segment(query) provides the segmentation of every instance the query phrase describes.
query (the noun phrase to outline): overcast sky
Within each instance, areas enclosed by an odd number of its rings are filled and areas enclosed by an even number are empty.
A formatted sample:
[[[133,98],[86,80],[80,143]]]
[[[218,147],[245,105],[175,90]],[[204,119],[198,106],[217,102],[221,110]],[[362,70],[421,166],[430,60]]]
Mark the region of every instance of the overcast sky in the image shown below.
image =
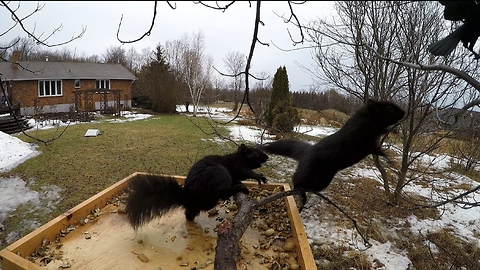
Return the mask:
[[[149,29],[153,13],[154,2],[130,1],[105,2],[99,1],[85,2],[81,1],[39,1],[44,8],[25,22],[25,27],[31,31],[36,28],[35,33],[47,35],[55,28],[62,25],[63,29],[48,41],[50,43],[63,42],[80,33],[84,25],[87,29],[83,37],[65,46],[81,55],[89,56],[96,54],[102,56],[108,47],[121,45],[116,36],[120,20],[123,14],[123,21],[119,36],[124,40],[133,40],[138,38]],[[256,2],[252,1],[252,8],[247,1],[237,1],[224,12],[189,2],[169,2],[177,8],[173,11],[166,2],[158,2],[157,18],[151,35],[136,43],[124,45],[127,50],[133,45],[140,54],[144,48],[154,49],[157,44],[180,39],[184,34],[191,35],[200,31],[204,32],[206,47],[206,54],[213,57],[215,68],[227,73],[223,60],[228,52],[240,52],[248,56],[253,34]],[[291,91],[308,90],[312,82],[311,76],[300,68],[296,62],[308,67],[312,65],[311,51],[306,49],[288,52],[283,52],[272,44],[284,49],[300,48],[292,45],[287,29],[291,32],[294,38],[299,39],[299,32],[291,25],[287,25],[277,15],[290,15],[287,1],[266,2],[262,3],[261,19],[266,25],[259,28],[259,40],[271,44],[268,48],[257,43],[252,64],[252,74],[263,72],[273,76],[279,66],[286,66],[289,78]],[[332,17],[334,13],[333,2],[319,1],[310,1],[300,5],[292,5],[298,18],[302,22]],[[5,8],[0,7],[0,31],[4,32],[12,23]],[[17,36],[26,37],[19,26],[0,38],[2,44],[12,40]],[[25,15],[35,9],[37,1],[21,2],[17,14]],[[10,2],[8,6],[15,8],[18,2]],[[214,4],[211,0],[205,3]]]

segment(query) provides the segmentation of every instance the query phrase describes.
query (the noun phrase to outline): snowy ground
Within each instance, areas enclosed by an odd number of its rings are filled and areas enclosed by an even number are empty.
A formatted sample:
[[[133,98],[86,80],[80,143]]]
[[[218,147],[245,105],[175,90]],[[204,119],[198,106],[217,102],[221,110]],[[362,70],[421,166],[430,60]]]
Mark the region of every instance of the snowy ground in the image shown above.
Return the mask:
[[[480,241],[473,235],[480,230],[480,212],[477,208],[465,209],[459,208],[452,204],[447,204],[440,220],[422,220],[413,215],[404,222],[410,222],[412,231],[417,233],[447,228],[451,228],[455,234],[474,241]],[[58,190],[51,188],[41,193],[28,189],[26,181],[18,178],[9,179],[0,178],[0,231],[1,224],[8,214],[19,206],[27,202],[38,202],[39,206],[41,200],[50,199],[58,199]],[[309,213],[308,208],[301,212],[303,223],[310,241],[329,242],[333,241],[363,249],[360,239],[356,241],[352,236],[355,232],[349,229],[329,224],[321,220],[313,213]],[[8,171],[24,161],[40,154],[33,145],[24,142],[13,136],[0,132],[0,172]],[[373,246],[365,251],[372,259],[377,259],[385,265],[382,269],[407,269],[410,262],[406,255],[399,251],[392,248],[392,243],[380,243],[372,241]],[[237,140],[251,141],[258,143],[261,130],[247,126],[233,125],[230,129],[232,137]],[[313,136],[320,136],[329,135],[337,130],[333,128],[314,126],[300,126],[298,130]],[[449,157],[444,156],[430,157],[422,161],[442,169],[449,166]],[[411,183],[406,190],[418,194],[425,194],[434,199],[440,199],[438,194],[430,194],[432,189]],[[368,177],[380,181],[376,169],[356,167],[352,173],[357,176]],[[467,177],[460,175],[453,175],[451,179],[457,179],[448,185],[465,184],[471,187],[479,185]],[[123,120],[110,120],[120,123],[124,121],[133,121],[147,118],[151,115],[125,112]],[[223,109],[210,109],[209,113],[217,119],[230,119]],[[48,123],[36,124],[35,129],[54,128],[56,123]],[[292,166],[291,170],[295,169],[295,163],[290,163],[286,166]],[[179,106],[177,111],[185,111],[183,106]],[[206,108],[201,108],[200,112],[207,112]],[[473,193],[469,199],[475,200]],[[448,194],[452,196],[456,194]]]

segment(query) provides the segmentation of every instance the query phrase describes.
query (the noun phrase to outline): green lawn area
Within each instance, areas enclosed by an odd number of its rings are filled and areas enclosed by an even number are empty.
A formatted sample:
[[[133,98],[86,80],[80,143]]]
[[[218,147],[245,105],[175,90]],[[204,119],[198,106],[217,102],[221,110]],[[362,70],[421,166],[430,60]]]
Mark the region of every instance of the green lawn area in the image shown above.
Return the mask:
[[[215,154],[226,154],[236,150],[236,146],[230,142],[218,143],[218,136],[211,135],[213,130],[204,118],[199,117],[187,119],[185,115],[157,115],[143,120],[129,121],[121,123],[117,123],[101,120],[97,122],[75,124],[68,127],[62,135],[65,127],[29,131],[29,135],[45,141],[60,136],[50,144],[39,143],[23,134],[17,137],[24,141],[37,143],[41,154],[24,162],[8,172],[0,174],[0,177],[19,177],[26,181],[29,188],[41,192],[45,192],[45,186],[56,186],[61,189],[59,202],[50,212],[38,214],[34,211],[24,211],[32,207],[27,205],[23,206],[11,213],[5,224],[6,229],[5,236],[11,231],[20,231],[24,235],[33,229],[25,228],[25,220],[34,219],[36,224],[43,224],[75,206],[118,181],[137,171],[163,174],[186,175],[189,169],[195,161],[206,155]],[[96,137],[83,137],[88,129],[97,129],[101,131],[100,135]],[[220,126],[216,130],[227,136],[228,132],[224,126]]]

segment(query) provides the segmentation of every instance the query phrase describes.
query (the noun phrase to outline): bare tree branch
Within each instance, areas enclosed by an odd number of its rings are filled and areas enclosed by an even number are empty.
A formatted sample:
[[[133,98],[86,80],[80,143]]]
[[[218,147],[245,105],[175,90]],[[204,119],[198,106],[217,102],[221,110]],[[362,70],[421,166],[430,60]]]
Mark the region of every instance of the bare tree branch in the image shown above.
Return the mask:
[[[245,71],[240,72],[236,74],[227,74],[222,72],[217,69],[218,68],[213,67],[213,69],[219,73],[221,75],[227,77],[236,77],[242,75],[246,74],[245,73]],[[268,78],[261,78],[256,76],[252,74],[249,74],[247,75],[257,80],[265,80]]]
[[[215,258],[214,269],[219,270],[225,270],[236,269],[236,262],[240,254],[240,240],[247,228],[253,218],[254,208],[258,205],[256,200],[240,192],[235,195],[235,201],[238,206],[238,211],[233,219],[234,220],[226,219],[218,226],[217,235],[217,245],[215,250],[216,254]]]
[[[375,53],[377,57],[386,61],[390,62],[406,67],[420,70],[429,71],[442,71],[456,76],[462,79],[472,86],[478,91],[480,92],[480,82],[478,81],[467,73],[461,70],[459,70],[453,67],[441,64],[431,65],[425,65],[399,61],[386,57],[380,54],[375,50],[369,46],[365,44],[361,46],[363,46]],[[455,119],[455,123],[459,117],[472,107],[480,105],[480,99],[477,99],[466,104],[454,115]]]
[[[367,248],[372,246],[368,241],[366,237],[362,234],[362,232],[359,227],[357,221],[351,217],[348,213],[339,206],[332,201],[327,197],[320,192],[313,192],[312,190],[312,193],[320,197],[326,201],[333,206],[343,214],[349,219],[352,221],[356,229],[364,241],[364,244]],[[266,205],[266,204],[279,199],[287,196],[300,194],[303,191],[298,189],[292,189],[294,190],[285,191],[272,195],[261,200],[257,203],[257,207]]]
[[[24,25],[23,22],[26,18],[30,17],[33,13],[40,11],[43,7],[38,4],[36,9],[24,18],[19,18],[16,13],[17,8],[16,10],[12,10],[5,1],[0,1],[1,5],[3,6],[10,12],[12,19],[15,23],[14,28],[18,24],[27,35],[31,38],[35,40],[37,44],[43,45],[47,47],[54,47],[64,45],[82,37],[86,31],[86,26],[82,26],[81,33],[76,36],[71,37],[68,41],[63,42],[54,44],[48,44],[46,41],[53,36],[58,32],[62,30],[63,26],[61,25],[53,30],[51,34],[44,38],[40,39],[41,36],[43,36],[43,33],[38,36],[35,34],[35,30],[31,31],[27,30]]]
[[[282,16],[278,15],[276,15],[284,20],[284,23],[289,23],[292,21],[292,17],[293,18],[295,22],[293,23],[298,29],[300,33],[301,38],[300,41],[295,41],[292,36],[288,28],[287,31],[290,38],[293,43],[293,46],[295,46],[303,43],[305,39],[302,27],[300,27],[300,23],[293,9],[292,4],[303,4],[307,1],[302,1],[298,3],[297,2],[289,1],[288,2],[289,7],[290,11],[290,15],[289,18],[286,18]]]
[[[223,5],[225,6],[220,6],[218,2],[216,2],[216,6],[213,6],[205,3],[201,1],[192,1],[196,4],[199,4],[209,8],[217,10],[222,10],[220,11],[224,12],[232,5],[237,1],[232,1],[227,4]],[[251,5],[250,1],[249,4]]]
[[[187,119],[206,135],[215,135],[222,139],[229,141],[233,143],[238,146],[238,143],[234,141],[234,140],[227,136],[225,136],[218,131],[218,129],[211,124],[208,119],[205,119],[205,120],[210,126],[213,130],[213,132],[210,132],[210,133],[206,131],[201,127],[192,121],[190,117],[186,116],[185,116]],[[209,118],[212,119],[212,117]]]
[[[279,199],[292,195],[300,194],[301,190],[293,189],[294,190],[283,191],[259,200],[259,201],[242,193],[237,193],[234,197],[235,201],[238,206],[238,211],[233,219],[234,220],[226,219],[219,225],[217,233],[218,234],[214,269],[236,269],[236,262],[240,253],[239,243],[241,238],[252,220],[254,209],[265,205]],[[362,238],[367,249],[373,246],[363,234],[356,220],[351,217],[341,207],[337,205],[327,197],[319,192],[312,192],[319,196],[333,206],[352,221],[356,230]]]
[[[480,185],[472,189],[462,193],[449,199],[445,200],[444,201],[429,205],[424,205],[416,204],[416,207],[421,208],[436,208],[445,205],[449,203],[454,203],[469,205],[473,207],[474,206],[480,206],[480,203],[470,203],[462,201],[459,201],[459,199],[463,198],[468,195],[477,191],[480,190]]]
[[[261,21],[260,19],[261,5],[261,1],[257,1],[256,10],[256,15],[255,19],[253,36],[249,54],[247,60],[247,62],[245,68],[245,88],[244,101],[246,101],[251,111],[255,114],[255,111],[252,106],[249,99],[249,76],[248,76],[250,69],[252,59],[255,48],[256,43],[258,40],[258,27]],[[243,102],[242,102],[238,111],[240,112],[243,105]]]
[[[119,34],[120,36],[120,31],[123,18],[123,14],[122,14],[117,30],[117,40],[123,44],[132,43],[142,40],[144,37],[152,35],[151,34],[151,32],[153,29],[157,13],[157,1],[155,1],[154,6],[154,11],[151,23],[149,30],[144,33],[143,35],[138,38],[133,40],[127,41],[120,39]],[[168,3],[172,9],[176,9],[172,7],[169,2]]]

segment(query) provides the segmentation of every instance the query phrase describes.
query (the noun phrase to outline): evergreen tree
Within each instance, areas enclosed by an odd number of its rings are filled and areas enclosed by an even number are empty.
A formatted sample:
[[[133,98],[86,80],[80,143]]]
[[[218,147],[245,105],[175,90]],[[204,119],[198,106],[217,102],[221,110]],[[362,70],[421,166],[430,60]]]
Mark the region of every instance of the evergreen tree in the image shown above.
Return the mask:
[[[162,46],[158,45],[155,52],[155,58],[147,65],[143,67],[137,76],[139,78],[134,88],[138,89],[134,98],[135,98],[139,106],[161,113],[175,113],[178,100],[178,95],[180,86],[180,82],[176,79],[169,64],[166,60]]]
[[[291,96],[289,92],[289,83],[286,69],[284,66],[278,68],[276,73],[275,73],[272,87],[272,91],[270,100],[264,115],[265,124],[281,132],[291,132],[295,125],[299,123],[299,118],[298,113],[295,108],[293,108],[291,101]]]

